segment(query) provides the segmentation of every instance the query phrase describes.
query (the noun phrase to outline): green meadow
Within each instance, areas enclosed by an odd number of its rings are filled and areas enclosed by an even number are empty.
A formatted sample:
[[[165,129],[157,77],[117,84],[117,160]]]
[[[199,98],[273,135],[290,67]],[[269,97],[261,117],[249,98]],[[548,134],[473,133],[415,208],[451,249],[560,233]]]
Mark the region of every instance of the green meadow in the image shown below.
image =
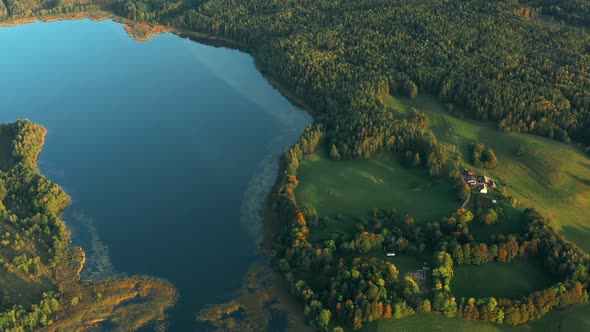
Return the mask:
[[[508,263],[501,263],[493,262],[480,265],[460,265],[454,266],[454,277],[451,283],[451,288],[455,297],[476,298],[483,298],[492,296],[498,298],[518,299],[535,291],[546,288],[552,285],[556,282],[543,267],[539,261],[533,260],[523,259]]]
[[[472,222],[468,227],[470,232],[477,240],[487,242],[491,240],[493,235],[505,234],[523,234],[526,230],[526,221],[524,220],[524,216],[522,212],[516,208],[506,203],[501,202],[499,206],[501,207],[504,212],[504,216],[499,217],[498,222],[491,225],[486,225],[476,221]]]
[[[518,332],[523,331],[538,332],[555,332],[588,331],[590,328],[590,304],[583,304],[570,307],[560,311],[554,311],[539,320],[515,327],[480,321],[471,321],[453,318],[447,318],[441,315],[429,314],[417,314],[411,317],[395,320],[396,319],[381,320],[370,324],[363,330],[374,332],[427,332],[434,331],[447,332],[451,331],[456,332],[469,332],[473,331],[484,332]]]
[[[368,325],[364,330],[374,332],[388,332],[392,331],[399,332],[443,332],[452,331],[469,332],[473,331],[484,332],[491,332],[502,331],[501,326],[490,322],[474,321],[469,321],[461,319],[449,318],[440,315],[430,314],[417,314],[413,316],[400,319],[383,319]]]
[[[400,212],[413,216],[417,223],[425,223],[438,220],[453,213],[462,204],[456,200],[449,182],[445,177],[432,180],[424,169],[412,169],[401,166],[399,160],[392,154],[382,154],[368,160],[350,160],[334,161],[327,156],[326,151],[322,150],[316,154],[302,161],[297,174],[300,184],[295,190],[297,201],[302,208],[313,207],[320,216],[326,216],[333,220],[327,227],[320,227],[311,234],[314,239],[322,238],[335,231],[352,232],[357,217],[365,216],[374,208],[393,208]]]
[[[490,122],[482,122],[459,118],[450,114],[445,107],[432,96],[422,95],[414,99],[388,96],[384,100],[391,111],[402,116],[408,112],[411,107],[417,107],[428,115],[432,128],[440,140],[455,146],[462,155],[467,167],[472,168],[469,144],[473,142],[485,143],[493,148],[498,156],[499,164],[496,169],[481,171],[499,182],[500,186],[506,188],[507,192],[522,202],[522,207],[535,207],[551,218],[561,234],[585,250],[590,251],[590,218],[587,212],[590,207],[590,160],[573,146],[533,135],[518,133],[504,133],[497,130],[497,126]],[[523,156],[517,156],[515,152],[518,145],[523,143],[525,150]]]

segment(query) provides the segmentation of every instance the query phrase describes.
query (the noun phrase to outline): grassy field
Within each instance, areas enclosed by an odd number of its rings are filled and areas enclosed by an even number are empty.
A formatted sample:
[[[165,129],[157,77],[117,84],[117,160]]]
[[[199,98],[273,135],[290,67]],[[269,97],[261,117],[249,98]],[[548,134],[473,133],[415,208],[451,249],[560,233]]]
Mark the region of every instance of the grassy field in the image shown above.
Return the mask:
[[[517,330],[526,331],[545,331],[558,332],[581,331],[590,331],[590,304],[584,304],[573,306],[560,311],[551,312],[546,316],[539,320],[528,324]],[[516,331],[517,328],[510,329]]]
[[[570,307],[564,310],[551,312],[540,320],[530,322],[526,324],[514,327],[511,327],[488,322],[478,321],[469,321],[455,318],[451,319],[442,316],[430,314],[431,315],[417,314],[414,316],[398,320],[382,320],[370,324],[363,328],[363,331],[380,332],[387,332],[391,331],[402,332],[428,332],[432,331],[457,332],[468,332],[472,331],[485,332],[498,332],[502,331],[511,332],[527,331],[536,332],[555,332],[586,331],[590,330],[590,304],[583,304]]]
[[[519,210],[507,204],[502,204],[504,213],[506,215],[504,218],[500,217],[497,223],[490,225],[486,225],[480,222],[474,220],[469,226],[470,233],[474,236],[476,240],[486,242],[491,240],[492,235],[507,234],[522,234],[527,230],[525,229],[526,223],[522,211]]]
[[[452,319],[437,315],[431,314],[427,315],[423,314],[417,314],[413,316],[396,320],[394,319],[382,320],[370,324],[363,328],[364,331],[379,332],[387,332],[391,331],[400,332],[425,332],[438,331],[442,332],[453,331],[461,331],[468,332],[476,330],[482,332],[491,332],[502,331],[501,326],[489,322],[473,321],[469,321],[461,319]]]
[[[432,263],[432,253],[414,254],[398,254],[394,257],[387,257],[385,252],[379,250],[375,250],[371,252],[364,255],[357,254],[345,256],[341,256],[347,261],[351,262],[354,257],[376,258],[379,260],[386,261],[396,266],[400,274],[404,274],[408,272],[415,272],[425,266],[431,267]]]
[[[365,216],[374,208],[394,208],[401,213],[405,213],[415,217],[418,223],[438,221],[441,217],[451,215],[460,205],[454,195],[449,181],[445,177],[434,181],[429,177],[424,169],[410,169],[401,166],[399,160],[391,154],[383,154],[369,160],[355,160],[333,161],[326,156],[324,150],[301,162],[297,175],[300,183],[294,192],[301,207],[311,206],[322,216],[327,216],[333,219],[331,224],[311,232],[312,238],[320,238],[337,230],[345,232],[352,231],[355,224],[355,217]]]
[[[388,96],[385,101],[389,108],[397,114],[402,115],[408,112],[410,107],[416,107],[424,111],[429,117],[433,130],[442,141],[455,145],[462,154],[466,163],[471,162],[470,157],[469,144],[473,142],[485,143],[495,150],[499,160],[499,167],[484,172],[499,182],[512,195],[522,201],[522,206],[538,208],[553,219],[561,234],[585,250],[590,252],[590,216],[586,213],[590,208],[590,160],[572,146],[540,137],[526,134],[499,132],[495,124],[458,118],[448,113],[443,105],[431,96],[420,96],[413,100]],[[514,153],[519,142],[525,146],[525,154],[519,157]],[[471,164],[466,167],[475,168]]]
[[[513,299],[517,299],[532,292],[546,288],[556,282],[546,270],[542,266],[540,262],[532,260],[520,260],[504,264],[494,262],[481,265],[459,265],[454,267],[454,277],[451,283],[451,289],[457,298],[463,297],[468,298],[472,297],[476,298],[493,296],[497,298],[501,297]]]
[[[384,257],[384,260],[388,261],[396,266],[401,275],[410,272],[415,272],[419,269],[424,268],[426,262],[426,266],[431,266],[431,256],[424,256],[414,255],[400,254],[394,257]]]

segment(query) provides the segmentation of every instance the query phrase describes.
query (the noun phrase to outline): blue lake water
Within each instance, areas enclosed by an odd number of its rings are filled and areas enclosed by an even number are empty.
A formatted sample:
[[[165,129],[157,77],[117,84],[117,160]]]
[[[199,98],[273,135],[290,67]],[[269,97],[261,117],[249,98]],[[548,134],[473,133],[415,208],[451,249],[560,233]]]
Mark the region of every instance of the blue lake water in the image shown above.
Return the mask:
[[[84,278],[99,278],[110,275],[145,274],[169,279],[179,289],[180,299],[170,316],[171,330],[194,330],[194,314],[206,304],[226,301],[238,291],[249,266],[257,258],[255,253],[260,233],[260,206],[276,177],[279,154],[288,146],[294,143],[311,120],[308,114],[294,106],[271,87],[256,69],[249,55],[232,50],[201,45],[171,34],[158,35],[146,42],[138,42],[128,37],[122,26],[112,21],[94,22],[84,20],[31,24],[0,29],[2,79],[0,83],[0,122],[28,118],[47,127],[48,134],[40,163],[41,171],[71,194],[72,203],[63,217],[72,230],[74,243],[82,245],[87,253],[88,262]]]

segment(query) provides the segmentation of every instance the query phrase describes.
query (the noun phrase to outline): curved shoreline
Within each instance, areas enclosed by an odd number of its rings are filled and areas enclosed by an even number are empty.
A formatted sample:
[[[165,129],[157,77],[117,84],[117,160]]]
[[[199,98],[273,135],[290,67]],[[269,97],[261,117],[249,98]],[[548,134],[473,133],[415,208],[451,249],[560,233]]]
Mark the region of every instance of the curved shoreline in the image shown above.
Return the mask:
[[[62,218],[64,210],[70,205],[71,199],[61,187],[47,178],[38,168],[39,156],[44,147],[47,131],[43,126],[24,120],[1,125],[6,146],[7,158],[3,161],[0,187],[13,195],[18,195],[20,201],[16,205],[3,197],[0,203],[2,213],[11,215],[10,222],[5,218],[0,223],[4,230],[19,240],[18,245],[4,244],[3,258],[20,254],[35,260],[34,273],[29,272],[29,262],[24,268],[13,269],[8,261],[1,273],[3,280],[19,280],[10,286],[10,291],[27,298],[28,303],[6,297],[3,300],[4,311],[0,312],[2,329],[42,330],[47,331],[96,329],[101,322],[107,322],[115,328],[128,328],[137,329],[154,324],[164,324],[167,310],[176,302],[177,292],[170,282],[163,279],[145,276],[133,276],[126,278],[109,278],[93,281],[81,280],[80,274],[86,261],[86,255],[82,248],[71,244],[71,233]],[[129,319],[121,322],[118,317],[129,315]],[[53,243],[47,244],[48,237]],[[22,193],[24,187],[28,193]]]
[[[294,296],[287,291],[283,284],[282,276],[271,269],[270,262],[267,258],[273,253],[272,246],[273,239],[277,236],[280,227],[278,219],[271,205],[271,198],[279,181],[279,176],[284,170],[284,164],[281,160],[282,153],[272,162],[276,162],[276,172],[271,186],[260,207],[261,214],[260,247],[256,254],[266,258],[254,261],[244,278],[244,286],[239,290],[236,298],[242,302],[248,302],[243,306],[255,316],[268,318],[275,312],[280,312],[286,315],[287,328],[299,331],[308,328],[305,324],[301,310],[297,309],[298,302]],[[257,69],[268,83],[292,104],[304,110],[313,117],[314,113],[304,101],[293,94],[265,71],[263,67],[245,45],[230,39],[217,37],[203,33],[177,29],[160,25],[154,26],[132,21],[104,11],[92,11],[34,17],[0,22],[0,27],[10,27],[39,22],[46,23],[60,21],[89,19],[98,22],[110,19],[124,25],[125,30],[130,37],[137,41],[147,41],[153,36],[162,33],[170,33],[201,44],[238,50],[251,56]],[[268,300],[262,302],[252,301],[253,297],[249,295],[249,282],[254,276],[258,277],[262,276],[271,283],[268,285],[259,284],[254,293]]]

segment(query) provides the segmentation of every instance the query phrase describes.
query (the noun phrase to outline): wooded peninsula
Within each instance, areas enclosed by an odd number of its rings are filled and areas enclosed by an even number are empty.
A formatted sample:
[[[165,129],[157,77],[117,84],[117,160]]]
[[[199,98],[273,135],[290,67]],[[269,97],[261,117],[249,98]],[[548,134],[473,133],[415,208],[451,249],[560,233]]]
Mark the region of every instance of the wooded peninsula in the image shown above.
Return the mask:
[[[136,330],[148,324],[157,324],[165,319],[165,311],[176,302],[176,292],[173,286],[165,281],[153,278],[136,276],[123,279],[108,279],[97,281],[81,281],[80,276],[86,256],[80,247],[70,247],[70,234],[60,216],[70,202],[69,196],[58,186],[40,174],[37,164],[46,133],[45,128],[27,121],[20,120],[14,123],[0,125],[0,259],[0,283],[2,291],[0,299],[0,329],[7,331],[74,331],[100,329],[123,331]]]

